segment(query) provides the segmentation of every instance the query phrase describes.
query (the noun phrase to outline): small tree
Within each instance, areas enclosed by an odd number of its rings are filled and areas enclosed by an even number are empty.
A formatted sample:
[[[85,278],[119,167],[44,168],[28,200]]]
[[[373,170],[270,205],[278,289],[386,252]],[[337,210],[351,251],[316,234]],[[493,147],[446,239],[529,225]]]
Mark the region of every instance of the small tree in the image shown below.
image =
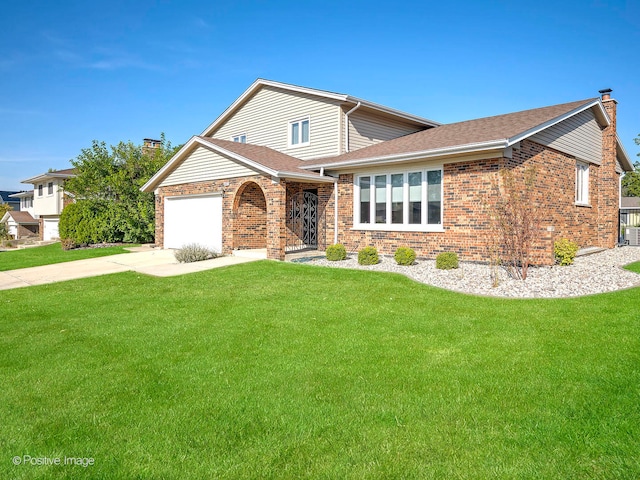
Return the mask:
[[[636,161],[634,164],[634,171],[625,173],[625,174],[621,181],[622,189],[622,196],[629,196],[640,197],[640,161]],[[637,145],[640,145],[640,135],[634,139],[634,140]],[[640,153],[636,154],[640,157]]]
[[[510,275],[515,278],[526,279],[531,258],[531,252],[534,241],[539,234],[541,211],[537,204],[534,191],[536,175],[535,167],[529,167],[524,170],[521,178],[516,178],[512,169],[503,168],[499,173],[500,184],[494,184],[493,189],[495,201],[487,201],[493,234],[490,247],[492,255],[500,255],[500,259],[493,259],[505,265]]]

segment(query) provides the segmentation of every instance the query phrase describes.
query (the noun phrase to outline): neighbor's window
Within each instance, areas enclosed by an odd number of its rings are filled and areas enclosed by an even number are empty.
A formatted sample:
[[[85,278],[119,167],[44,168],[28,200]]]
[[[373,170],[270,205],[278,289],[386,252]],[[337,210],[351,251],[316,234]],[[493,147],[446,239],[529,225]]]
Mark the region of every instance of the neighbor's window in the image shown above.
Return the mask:
[[[308,118],[300,120],[289,122],[289,146],[297,146],[308,145],[310,141],[309,120]]]
[[[232,137],[233,141],[239,143],[246,143],[246,134],[240,134],[242,135],[237,135]]]
[[[53,182],[49,182],[48,185],[48,195],[52,195],[53,193]]]
[[[39,185],[38,186],[38,196],[42,196],[43,194],[43,185],[41,184]]]
[[[390,230],[412,230],[417,231],[440,230],[442,226],[442,168],[435,168],[421,171],[410,171],[358,176],[355,183],[355,194],[358,201],[354,202],[354,224],[356,228]]]
[[[579,162],[576,165],[576,203],[585,205],[589,204],[589,165],[585,163]]]

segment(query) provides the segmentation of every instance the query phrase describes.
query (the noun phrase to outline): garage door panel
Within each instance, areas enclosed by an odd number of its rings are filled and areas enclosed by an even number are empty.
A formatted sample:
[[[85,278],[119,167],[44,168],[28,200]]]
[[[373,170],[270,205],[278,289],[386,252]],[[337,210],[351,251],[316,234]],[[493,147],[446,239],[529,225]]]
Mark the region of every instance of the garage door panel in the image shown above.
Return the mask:
[[[46,240],[51,240],[59,238],[59,219],[43,219],[43,240],[48,241]]]
[[[164,248],[181,248],[185,245],[195,243],[208,247],[218,252],[222,252],[222,196],[186,196],[184,197],[165,197],[164,220]]]

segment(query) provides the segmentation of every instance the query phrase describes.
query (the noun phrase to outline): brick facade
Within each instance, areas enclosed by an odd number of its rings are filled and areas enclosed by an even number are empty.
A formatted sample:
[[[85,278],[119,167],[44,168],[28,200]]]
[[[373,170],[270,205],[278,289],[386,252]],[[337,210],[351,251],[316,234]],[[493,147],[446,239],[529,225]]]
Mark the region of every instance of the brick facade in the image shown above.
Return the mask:
[[[527,139],[514,146],[510,157],[445,163],[443,167],[443,232],[376,231],[353,229],[354,174],[339,174],[335,193],[333,183],[305,183],[267,177],[260,175],[161,187],[156,190],[156,244],[162,247],[164,238],[164,198],[169,196],[222,193],[222,222],[223,254],[231,254],[232,250],[266,248],[268,258],[283,260],[287,246],[299,245],[302,241],[292,227],[292,200],[303,191],[313,190],[318,196],[318,242],[320,250],[334,242],[337,222],[337,240],[353,252],[373,244],[381,254],[392,254],[400,246],[412,247],[420,257],[433,258],[440,252],[455,251],[462,260],[488,262],[494,234],[488,206],[496,199],[495,187],[500,184],[500,170],[506,168],[513,172],[515,178],[521,178],[524,170],[534,166],[536,173],[535,201],[541,213],[540,226],[531,254],[533,264],[553,264],[553,241],[563,237],[577,242],[582,247],[615,248],[618,233],[619,175],[616,171],[616,101],[605,99],[603,103],[612,123],[603,130],[602,163],[589,165],[589,205],[577,205],[575,201],[576,158]],[[339,209],[335,219],[336,193]]]
[[[553,242],[563,237],[576,241],[580,247],[592,246],[613,248],[617,242],[618,194],[619,175],[615,171],[615,156],[599,165],[590,165],[590,206],[575,205],[576,158],[525,139],[513,152],[512,158],[500,158],[445,164],[443,168],[443,222],[444,232],[420,232],[353,230],[353,174],[340,175],[339,186],[340,209],[338,241],[354,252],[373,244],[381,254],[393,254],[398,246],[412,247],[420,257],[432,258],[444,251],[455,251],[462,260],[486,262],[489,257],[492,233],[491,222],[487,207],[495,198],[494,186],[498,184],[502,167],[511,169],[517,179],[527,167],[536,167],[536,200],[541,212],[540,234],[533,246],[532,261],[536,264],[550,264],[554,263]],[[615,150],[615,133],[612,142]],[[607,158],[612,154],[604,152]]]

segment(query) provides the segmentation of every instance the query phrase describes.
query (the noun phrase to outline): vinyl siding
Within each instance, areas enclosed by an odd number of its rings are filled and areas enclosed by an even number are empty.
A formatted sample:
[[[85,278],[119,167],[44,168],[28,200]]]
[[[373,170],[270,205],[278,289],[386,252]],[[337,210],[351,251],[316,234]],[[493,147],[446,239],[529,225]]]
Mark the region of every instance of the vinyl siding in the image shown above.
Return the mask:
[[[591,110],[586,110],[531,137],[531,140],[576,157],[576,158],[593,163],[600,164],[602,160],[602,134],[599,126]]]
[[[349,116],[349,149],[352,151],[384,141],[396,138],[423,130],[423,127],[378,115],[373,112],[369,112],[361,110],[357,110]]]
[[[177,185],[194,182],[214,180],[246,176],[255,174],[256,172],[244,166],[226,158],[203,147],[198,147],[172,172],[167,176],[159,186]]]
[[[268,147],[303,160],[336,155],[339,145],[338,116],[339,102],[295,92],[289,92],[273,87],[265,86],[246,102],[225,122],[216,129],[211,136],[220,139],[231,140],[233,135],[246,132],[248,143]],[[309,117],[310,123],[310,144],[306,146],[288,148],[289,122]]]

